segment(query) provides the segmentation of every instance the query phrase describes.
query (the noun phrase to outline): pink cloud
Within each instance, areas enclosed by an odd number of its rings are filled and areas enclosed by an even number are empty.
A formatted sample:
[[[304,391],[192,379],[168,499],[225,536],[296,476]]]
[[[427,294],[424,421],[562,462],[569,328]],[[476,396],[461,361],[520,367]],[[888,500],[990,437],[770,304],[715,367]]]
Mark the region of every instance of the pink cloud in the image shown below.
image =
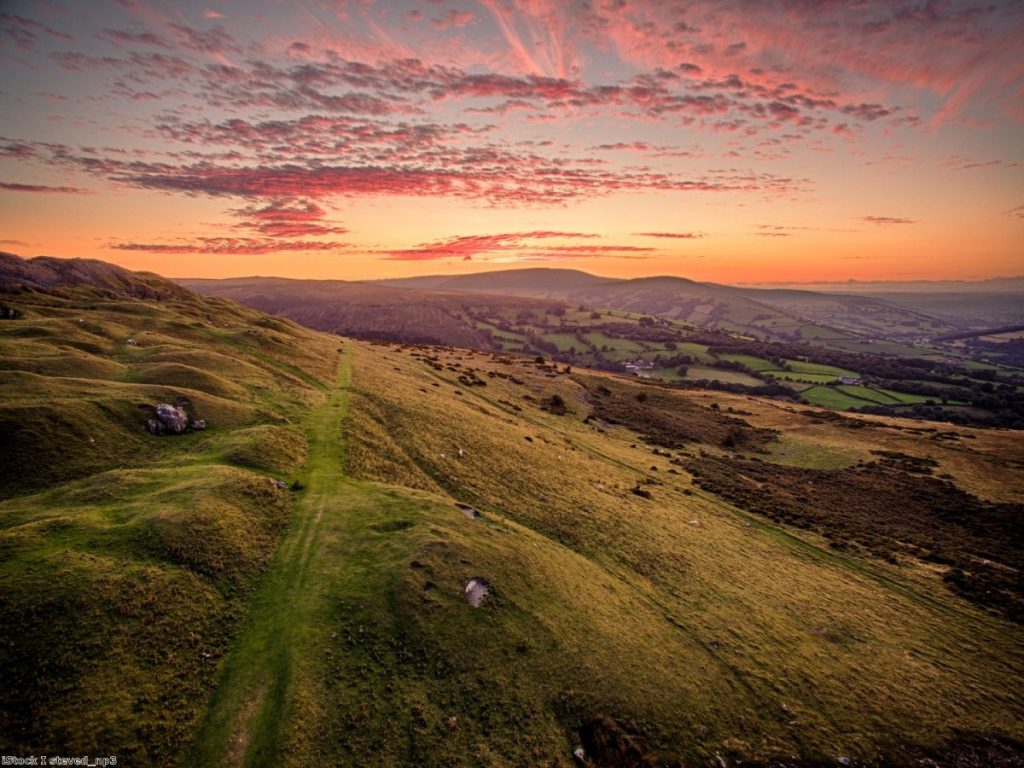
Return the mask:
[[[701,239],[706,237],[706,233],[696,232],[641,232],[639,233],[632,233],[636,236],[653,238],[672,239]]]
[[[439,17],[434,18],[431,23],[436,30],[441,31],[452,28],[460,29],[465,27],[474,20],[474,14],[470,12],[454,9],[449,9],[446,13]]]
[[[917,220],[899,217],[883,216],[864,216],[859,219],[864,222],[882,226],[897,225],[902,225],[918,223]]]
[[[88,194],[88,190],[73,187],[61,186],[53,186],[17,183],[0,182],[0,190],[15,192],[40,193],[47,194]]]
[[[559,252],[567,254],[595,254],[624,253],[654,250],[631,247],[593,245],[548,247],[535,245],[529,242],[535,240],[564,239],[596,239],[598,235],[585,233],[539,230],[526,232],[460,236],[421,244],[411,248],[382,251],[383,257],[389,260],[418,261],[452,258],[471,260],[476,256],[497,254],[503,257],[514,255],[516,259],[538,252],[548,253]]]
[[[189,241],[174,243],[148,243],[126,242],[112,243],[109,247],[119,250],[171,254],[249,255],[260,255],[272,253],[312,251],[336,251],[348,249],[348,244],[337,242],[303,241],[284,241],[272,239],[219,237],[198,237]]]

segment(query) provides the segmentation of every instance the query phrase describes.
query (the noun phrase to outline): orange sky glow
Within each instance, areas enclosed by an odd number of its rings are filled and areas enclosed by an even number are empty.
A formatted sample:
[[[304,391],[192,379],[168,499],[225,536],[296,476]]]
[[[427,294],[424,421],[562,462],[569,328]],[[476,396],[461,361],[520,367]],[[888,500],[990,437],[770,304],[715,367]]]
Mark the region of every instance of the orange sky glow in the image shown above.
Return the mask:
[[[94,3],[18,0],[0,5],[0,249],[22,255],[84,256],[178,277],[270,276],[363,279],[534,266],[572,267],[618,278],[662,274],[729,283],[871,280],[974,279],[1024,274],[1024,5],[1013,0],[879,3],[771,0],[583,2],[528,0],[361,2],[302,0],[271,2],[124,0]]]

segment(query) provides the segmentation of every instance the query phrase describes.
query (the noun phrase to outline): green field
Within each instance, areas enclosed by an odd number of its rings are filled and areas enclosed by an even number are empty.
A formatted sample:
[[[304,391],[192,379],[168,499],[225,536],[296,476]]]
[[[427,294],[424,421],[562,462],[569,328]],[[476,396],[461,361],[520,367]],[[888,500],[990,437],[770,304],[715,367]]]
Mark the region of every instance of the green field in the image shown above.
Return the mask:
[[[839,410],[845,410],[849,408],[877,404],[876,401],[869,400],[840,391],[835,388],[823,386],[813,386],[801,392],[801,396],[811,404],[816,406]]]
[[[577,338],[574,334],[568,333],[546,333],[541,337],[546,341],[554,344],[559,347],[559,351],[565,352],[572,348],[576,348],[577,353],[581,354],[587,351],[586,345]]]
[[[859,385],[835,385],[835,389],[854,398],[858,398],[870,402],[886,405],[897,404],[905,402],[891,395],[886,391]]]
[[[800,373],[788,371],[774,370],[764,370],[765,374],[779,380],[807,382],[823,384],[834,382],[837,377],[831,374],[821,373]]]
[[[741,363],[752,370],[757,371],[770,371],[776,368],[776,365],[770,361],[744,354],[723,354],[718,356],[718,359],[725,361]]]
[[[602,333],[585,333],[584,338],[600,350],[602,346],[607,346],[610,351],[633,353],[643,352],[645,348],[642,343],[626,339],[610,337]]]
[[[833,366],[804,361],[792,360],[786,361],[793,373],[805,373],[827,375],[837,378],[841,376],[856,377],[861,376],[858,372]]]
[[[695,381],[704,379],[739,384],[747,386],[761,386],[763,382],[743,372],[700,365],[689,365],[687,369],[686,380]]]

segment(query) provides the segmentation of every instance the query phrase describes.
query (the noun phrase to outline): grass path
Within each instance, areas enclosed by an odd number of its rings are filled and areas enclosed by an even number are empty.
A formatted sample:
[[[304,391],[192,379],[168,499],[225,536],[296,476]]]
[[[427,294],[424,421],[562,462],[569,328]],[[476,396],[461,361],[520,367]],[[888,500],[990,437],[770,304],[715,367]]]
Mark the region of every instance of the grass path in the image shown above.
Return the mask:
[[[301,681],[304,652],[310,648],[311,638],[326,609],[326,571],[319,567],[324,527],[336,527],[353,507],[371,502],[375,490],[349,480],[343,473],[344,443],[342,425],[347,411],[351,369],[350,353],[344,353],[339,364],[337,381],[326,403],[312,413],[308,423],[309,457],[302,479],[307,488],[298,498],[292,521],[251,604],[186,764],[206,766],[243,766],[277,764],[296,695],[306,687],[306,681]]]

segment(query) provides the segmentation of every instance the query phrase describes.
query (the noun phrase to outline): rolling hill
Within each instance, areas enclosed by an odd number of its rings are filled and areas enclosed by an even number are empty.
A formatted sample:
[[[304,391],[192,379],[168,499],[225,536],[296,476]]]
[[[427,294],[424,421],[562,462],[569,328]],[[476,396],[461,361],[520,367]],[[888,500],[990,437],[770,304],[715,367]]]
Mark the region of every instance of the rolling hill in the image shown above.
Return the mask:
[[[575,270],[534,268],[506,270],[442,278],[434,277],[378,281],[382,284],[433,290],[460,291],[555,298],[602,307],[655,315],[714,329],[755,335],[767,339],[801,340],[842,346],[844,342],[880,338],[902,341],[913,341],[953,330],[949,320],[881,297],[784,289],[745,288],[698,282],[678,277],[650,277],[621,280],[601,278]]]
[[[369,766],[624,766],[1015,765],[1024,758],[1020,515],[1024,509],[1024,453],[1013,431],[927,427],[900,419],[854,416],[722,392],[692,391],[490,351],[338,339],[218,298],[196,295],[155,277],[77,261],[74,279],[38,278],[70,268],[57,260],[5,261],[0,301],[15,314],[0,320],[0,429],[5,445],[0,485],[0,611],[13,631],[0,646],[0,744],[13,753],[117,754],[120,764],[224,766],[316,763]],[[157,437],[144,428],[158,402],[179,403],[207,428]]]
[[[552,303],[527,298],[491,296],[468,299],[464,294],[432,290],[406,289],[370,283],[340,281],[300,280],[255,277],[218,280],[182,279],[178,283],[201,294],[224,297],[262,311],[286,317],[314,329],[369,339],[396,339],[416,343],[438,343],[458,346],[491,348],[487,339],[465,315],[469,303],[484,311],[516,314],[521,311],[542,311]]]

